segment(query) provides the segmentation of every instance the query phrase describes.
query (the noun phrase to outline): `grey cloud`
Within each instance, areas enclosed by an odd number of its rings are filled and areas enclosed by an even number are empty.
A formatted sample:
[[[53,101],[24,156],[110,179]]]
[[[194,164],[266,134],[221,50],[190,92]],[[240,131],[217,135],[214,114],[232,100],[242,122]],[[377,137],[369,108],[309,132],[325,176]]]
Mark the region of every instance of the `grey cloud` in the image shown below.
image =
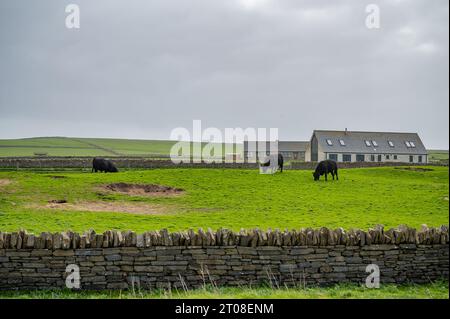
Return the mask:
[[[364,25],[366,3],[359,1],[236,0],[224,1],[162,1],[99,1],[73,0],[81,7],[81,30],[69,30],[64,27],[64,2],[46,0],[37,2],[5,0],[0,3],[0,138],[28,136],[59,135],[146,138],[168,138],[171,129],[178,126],[191,127],[193,119],[201,119],[205,126],[226,127],[278,127],[281,139],[307,139],[315,128],[371,130],[416,131],[420,133],[427,147],[448,148],[448,2],[444,0],[429,1],[417,0],[377,1],[381,10],[381,30],[368,30]]]

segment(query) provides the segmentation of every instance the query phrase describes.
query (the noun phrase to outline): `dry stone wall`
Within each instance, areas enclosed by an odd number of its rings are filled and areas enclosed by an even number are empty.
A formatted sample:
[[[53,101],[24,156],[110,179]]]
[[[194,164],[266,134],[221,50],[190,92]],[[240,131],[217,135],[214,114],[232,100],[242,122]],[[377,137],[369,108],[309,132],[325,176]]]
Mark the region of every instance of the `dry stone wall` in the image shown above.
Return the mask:
[[[386,167],[399,167],[412,166],[410,167],[419,166],[449,166],[444,163],[419,163],[397,162],[338,162],[338,168],[342,169],[361,168]],[[291,162],[287,168],[297,170],[314,170],[318,163],[316,162]]]
[[[254,163],[246,163],[242,162],[238,163],[185,163],[175,164],[169,159],[139,158],[141,157],[109,157],[119,169],[145,169],[168,168],[206,168],[237,169],[258,169],[258,164]],[[67,168],[78,169],[92,169],[92,157],[4,157],[0,158],[0,168],[15,169],[63,169]],[[407,163],[381,162],[339,162],[339,168],[356,168],[371,167],[394,166],[413,166],[419,164]],[[317,162],[292,162],[285,166],[286,169],[307,170],[313,170],[317,166]],[[420,164],[420,166],[429,166],[430,164]],[[437,166],[438,164],[431,164]]]
[[[325,285],[344,282],[363,283],[368,274],[365,269],[370,263],[379,266],[381,283],[400,283],[411,282],[422,283],[440,279],[449,279],[449,227],[429,228],[425,226],[418,230],[404,226],[386,230],[381,225],[367,231],[319,228],[283,231],[242,230],[238,232],[221,229],[217,231],[203,230],[170,233],[166,230],[147,232],[140,235],[130,231],[108,231],[98,234],[91,230],[82,234],[72,232],[28,234],[24,231],[9,233],[0,233],[0,289],[53,289],[64,288],[68,265],[76,265],[80,269],[81,289],[125,289],[137,286],[144,289],[163,288],[197,288],[206,284],[221,285],[256,285],[265,283],[274,286],[284,286]]]
[[[34,169],[60,169],[64,168],[83,169],[92,169],[92,157],[5,157],[0,159],[0,168],[19,169],[23,168]],[[172,162],[169,158],[161,159],[134,157],[109,157],[119,169],[144,169],[167,168],[239,168],[243,169],[250,168],[254,169],[258,167],[256,163],[190,163],[188,162],[176,164]]]

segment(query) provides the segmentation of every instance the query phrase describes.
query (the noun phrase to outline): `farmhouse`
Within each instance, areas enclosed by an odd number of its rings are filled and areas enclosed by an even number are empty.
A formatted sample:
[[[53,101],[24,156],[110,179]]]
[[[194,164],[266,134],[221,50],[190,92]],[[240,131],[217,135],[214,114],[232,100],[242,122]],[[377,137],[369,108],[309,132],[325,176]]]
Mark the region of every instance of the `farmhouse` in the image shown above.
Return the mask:
[[[387,132],[345,131],[323,130],[314,130],[310,141],[276,141],[272,142],[266,141],[244,141],[244,160],[247,162],[257,161],[261,158],[269,154],[271,149],[278,148],[278,152],[282,154],[285,160],[315,162],[330,159],[339,162],[385,162],[428,163],[428,156],[425,147],[417,133]]]
[[[312,135],[310,142],[310,157],[309,161],[319,161],[329,159],[341,162],[398,162],[421,163],[427,163],[428,159],[427,152],[420,138],[417,133],[379,132],[346,131],[315,130]]]
[[[310,157],[308,153],[310,148],[309,146],[310,142],[306,141],[278,141],[273,143],[278,143],[278,152],[282,154],[285,160],[305,161],[306,159]],[[246,162],[256,161],[265,156],[269,155],[271,147],[270,142],[244,141],[244,158]],[[266,144],[264,149],[264,143]]]

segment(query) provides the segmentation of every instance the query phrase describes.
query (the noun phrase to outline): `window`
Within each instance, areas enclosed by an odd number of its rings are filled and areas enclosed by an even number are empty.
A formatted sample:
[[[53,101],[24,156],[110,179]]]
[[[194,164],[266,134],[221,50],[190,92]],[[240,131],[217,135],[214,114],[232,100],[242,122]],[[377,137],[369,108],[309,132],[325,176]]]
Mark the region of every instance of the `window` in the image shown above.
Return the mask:
[[[413,156],[409,156],[409,162],[413,163],[412,162],[414,161],[414,157]]]
[[[338,160],[338,155],[336,154],[329,154],[328,157],[328,159],[336,161]]]
[[[411,147],[411,144],[407,141],[405,141],[406,146],[409,148]]]
[[[412,148],[415,148],[415,143],[411,141],[409,142]]]
[[[386,159],[389,160],[390,159],[390,155],[386,155]]]
[[[366,146],[370,147],[371,145],[370,141],[366,140],[365,141]]]
[[[326,142],[329,146],[332,146],[333,144],[331,140],[329,139],[327,139]]]
[[[351,154],[343,154],[343,162],[351,162]]]
[[[394,143],[392,141],[388,141],[388,143],[390,147],[394,147]]]
[[[341,146],[345,146],[346,145],[344,141],[345,140],[340,139],[339,142]]]
[[[418,162],[421,163],[422,163],[422,156],[418,156]]]
[[[382,155],[378,155],[378,162],[381,162],[382,160]]]
[[[371,155],[370,158],[370,159],[373,163],[375,160],[375,155]]]
[[[365,160],[365,156],[362,154],[357,154],[356,157],[356,161],[359,162],[364,162]]]
[[[397,155],[393,155],[394,160],[397,160],[398,158],[398,156]]]
[[[372,140],[372,142],[373,146],[377,147],[378,145],[378,143],[376,141]]]

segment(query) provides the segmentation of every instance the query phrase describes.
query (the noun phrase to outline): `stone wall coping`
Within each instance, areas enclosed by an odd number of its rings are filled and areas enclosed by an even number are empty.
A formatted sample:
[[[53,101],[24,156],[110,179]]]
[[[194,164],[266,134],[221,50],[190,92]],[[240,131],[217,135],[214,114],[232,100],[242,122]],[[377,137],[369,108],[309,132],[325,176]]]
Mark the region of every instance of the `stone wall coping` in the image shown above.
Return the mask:
[[[398,245],[403,249],[407,249],[408,245],[440,245],[449,243],[449,225],[443,225],[439,227],[428,227],[424,224],[419,230],[403,225],[385,230],[383,225],[378,225],[365,231],[357,229],[345,230],[341,227],[334,230],[324,227],[316,229],[310,228],[304,228],[297,230],[280,230],[241,229],[238,233],[224,228],[216,231],[209,229],[205,231],[201,228],[197,231],[192,230],[175,232],[170,232],[166,229],[141,233],[130,231],[109,230],[102,233],[97,233],[92,229],[83,233],[69,231],[61,232],[43,232],[39,235],[31,234],[24,230],[13,232],[0,232],[0,249],[48,249],[57,250],[107,248],[136,247],[140,248],[151,247],[161,247],[161,249],[172,249],[220,247],[225,248],[242,248],[249,247],[261,249],[272,249],[276,247],[289,247],[297,249],[316,247],[342,247],[347,249],[351,247],[367,249],[391,249]]]

